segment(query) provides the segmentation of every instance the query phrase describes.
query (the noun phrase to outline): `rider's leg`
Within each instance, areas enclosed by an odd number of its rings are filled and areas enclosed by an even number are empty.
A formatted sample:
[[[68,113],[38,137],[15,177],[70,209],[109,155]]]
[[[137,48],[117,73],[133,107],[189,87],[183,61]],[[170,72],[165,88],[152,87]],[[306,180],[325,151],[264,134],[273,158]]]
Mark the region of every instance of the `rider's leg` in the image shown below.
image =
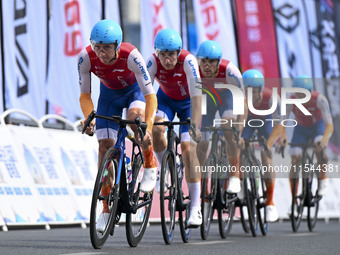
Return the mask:
[[[236,170],[231,171],[229,178],[229,182],[227,190],[227,192],[232,193],[237,193],[241,191],[241,188],[239,168],[240,150],[237,145],[237,141],[236,141],[233,133],[229,131],[223,131],[224,136],[227,142],[227,153],[228,157],[231,167]],[[236,121],[236,118],[232,117],[224,117],[226,124],[222,124],[222,128],[232,128],[231,123]]]
[[[319,142],[320,142],[322,138],[321,134],[320,136],[317,136],[314,140],[314,146],[317,159],[317,162],[321,169],[321,170],[318,177],[319,179],[318,190],[318,194],[322,196],[323,196],[327,193],[328,189],[327,169],[328,158],[325,152],[325,149],[323,149],[319,146]]]
[[[202,219],[200,201],[200,188],[201,184],[200,182],[201,178],[200,171],[196,169],[199,168],[199,164],[196,153],[196,143],[193,141],[187,141],[187,139],[184,139],[182,134],[181,139],[182,139],[181,146],[185,167],[185,175],[191,200],[190,209],[190,216],[188,220],[188,225],[192,227],[199,227],[202,223]]]

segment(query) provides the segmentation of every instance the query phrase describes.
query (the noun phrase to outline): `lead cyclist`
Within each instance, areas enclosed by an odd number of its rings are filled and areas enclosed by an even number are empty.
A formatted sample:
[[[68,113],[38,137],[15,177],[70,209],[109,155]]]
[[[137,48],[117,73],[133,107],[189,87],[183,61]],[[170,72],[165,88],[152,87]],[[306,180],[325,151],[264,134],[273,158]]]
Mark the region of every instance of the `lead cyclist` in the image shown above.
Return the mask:
[[[97,114],[107,116],[117,115],[122,116],[123,109],[127,107],[127,119],[132,120],[138,117],[142,118],[148,124],[145,136],[143,141],[142,148],[145,159],[144,173],[140,188],[143,192],[149,192],[153,190],[156,182],[156,178],[157,162],[153,154],[152,137],[152,129],[157,107],[157,99],[151,83],[151,79],[146,67],[144,59],[133,44],[122,42],[122,31],[120,26],[115,22],[111,20],[101,20],[92,28],[90,40],[91,44],[81,51],[78,57],[78,67],[80,91],[80,96],[79,101],[85,119],[91,113],[94,108],[93,102],[91,98],[91,72],[100,79],[100,93],[98,101]],[[108,149],[114,146],[117,138],[118,124],[101,119],[97,119],[92,121],[86,131],[86,134],[92,134],[96,126],[96,135],[99,143],[98,162],[98,167]],[[103,210],[97,221],[96,228],[98,232],[103,232],[109,217],[109,209],[106,201],[103,201]],[[112,185],[112,180],[105,180],[104,184],[101,190],[102,195],[106,197],[109,193]],[[130,128],[133,130],[138,141],[140,141],[139,134],[134,125]],[[84,119],[81,124],[84,126]]]

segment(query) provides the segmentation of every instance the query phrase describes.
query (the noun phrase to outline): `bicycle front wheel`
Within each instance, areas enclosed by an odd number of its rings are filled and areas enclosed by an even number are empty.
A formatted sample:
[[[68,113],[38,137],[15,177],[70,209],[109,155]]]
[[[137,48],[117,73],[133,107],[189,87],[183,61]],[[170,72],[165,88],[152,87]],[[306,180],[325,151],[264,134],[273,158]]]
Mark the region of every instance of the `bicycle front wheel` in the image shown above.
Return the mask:
[[[293,190],[292,199],[291,212],[291,216],[290,214],[292,228],[294,232],[297,232],[301,222],[304,206],[306,196],[305,187],[307,184],[307,179],[303,178],[294,178],[293,181]]]
[[[116,184],[116,175],[118,170],[118,166],[116,158],[119,154],[118,150],[114,148],[110,148],[106,153],[102,160],[98,171],[96,180],[93,192],[92,199],[90,217],[90,237],[92,245],[95,249],[101,249],[115,225],[115,220],[117,212],[117,208],[118,204],[120,188],[120,183]],[[104,229],[97,230],[97,222],[99,218],[103,211],[107,211],[107,207],[109,212],[109,216]],[[111,189],[108,193],[107,191],[111,186]]]
[[[258,161],[260,160],[256,160],[257,167],[255,177],[254,175],[257,190],[258,194],[257,205],[257,209],[259,224],[262,235],[267,235],[268,225],[266,213],[267,192],[263,173],[262,164]]]
[[[176,210],[177,190],[177,175],[175,167],[175,161],[174,156],[170,151],[166,151],[163,157],[160,175],[160,198],[161,220],[163,238],[166,244],[171,244],[174,235]]]
[[[236,194],[227,194],[226,189],[227,180],[228,174],[227,172],[218,173],[218,177],[217,196],[218,205],[217,209],[218,211],[218,215],[219,231],[221,238],[225,239],[228,235],[231,229],[234,215],[235,211]],[[228,166],[229,162],[227,157],[220,159],[222,166]]]
[[[182,181],[184,177],[185,176],[181,175],[181,178],[177,178],[178,189],[178,193],[181,198],[180,200],[184,203],[180,206],[183,208],[179,208],[179,221],[181,236],[183,242],[186,243],[189,241],[191,230],[188,226],[187,222],[189,218],[190,214],[190,204],[191,200],[190,199],[189,194],[184,194],[182,188]],[[182,155],[179,155],[180,160],[180,164],[183,170],[182,172],[185,173],[184,164],[183,160]],[[178,168],[177,171],[178,173]],[[184,206],[185,208],[182,207]]]
[[[249,224],[251,232],[254,237],[256,237],[258,232],[259,220],[257,208],[257,193],[255,179],[252,172],[248,172],[250,173],[247,173],[243,181],[245,190],[245,199],[246,201],[249,220]]]
[[[144,234],[147,227],[152,204],[153,192],[149,192],[145,193],[139,190],[140,183],[143,177],[144,170],[142,164],[142,158],[141,154],[137,154],[134,159],[132,167],[133,175],[132,181],[129,185],[129,195],[130,203],[132,207],[130,211],[126,215],[126,235],[128,243],[132,247],[136,247],[141,240]]]
[[[217,159],[213,156],[209,156],[207,160],[205,170],[203,173],[201,192],[201,208],[202,214],[201,237],[204,241],[207,239],[209,232],[211,223],[213,218],[214,208],[214,203],[216,198],[217,188],[216,168],[217,164]]]

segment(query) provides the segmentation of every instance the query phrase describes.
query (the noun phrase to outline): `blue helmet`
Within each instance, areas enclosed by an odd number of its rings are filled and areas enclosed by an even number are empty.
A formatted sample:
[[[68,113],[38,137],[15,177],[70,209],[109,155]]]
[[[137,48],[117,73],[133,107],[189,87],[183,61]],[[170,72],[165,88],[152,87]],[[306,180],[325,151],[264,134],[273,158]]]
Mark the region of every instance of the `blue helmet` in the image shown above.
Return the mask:
[[[117,45],[116,50],[118,50],[122,41],[122,32],[121,28],[115,21],[111,20],[105,20],[105,19],[96,23],[91,32],[91,36],[90,39],[91,43],[107,44],[116,43]]]
[[[298,76],[294,79],[292,87],[299,88],[304,88],[311,91],[313,90],[313,82],[311,77],[304,75],[300,75],[302,76]]]
[[[156,51],[181,51],[182,47],[182,40],[180,36],[175,30],[171,29],[164,29],[157,33],[157,34],[154,41],[154,47]]]
[[[197,52],[197,58],[212,59],[216,59],[221,60],[222,56],[222,50],[220,46],[217,42],[209,40],[200,44],[200,45]]]
[[[242,76],[244,86],[247,87],[261,87],[261,91],[263,89],[264,85],[264,77],[260,71],[254,69],[250,69],[246,71],[245,71]]]

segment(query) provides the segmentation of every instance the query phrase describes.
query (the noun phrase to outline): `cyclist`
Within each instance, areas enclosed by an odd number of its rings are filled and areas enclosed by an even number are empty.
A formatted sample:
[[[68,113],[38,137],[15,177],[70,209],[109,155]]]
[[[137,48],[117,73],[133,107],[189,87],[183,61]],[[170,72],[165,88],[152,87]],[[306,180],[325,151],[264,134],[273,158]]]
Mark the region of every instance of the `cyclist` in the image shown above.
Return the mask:
[[[152,146],[152,129],[157,107],[157,99],[151,83],[151,79],[149,75],[144,61],[140,53],[132,44],[122,42],[122,31],[120,26],[115,22],[111,20],[101,20],[92,28],[90,42],[92,43],[84,49],[78,56],[78,66],[80,90],[81,94],[79,99],[81,108],[85,119],[94,108],[91,96],[91,72],[100,79],[100,95],[98,101],[97,113],[106,116],[118,115],[122,116],[123,108],[127,108],[127,119],[133,120],[137,117],[141,117],[148,124],[142,147],[145,158],[145,162],[144,175],[141,184],[140,189],[145,192],[151,191],[155,187],[156,177],[157,163],[154,158]],[[101,119],[98,119],[95,123],[94,119],[85,133],[92,134],[95,125],[96,127],[96,133],[99,143],[98,166],[107,150],[114,145],[117,138],[118,124]],[[104,231],[109,215],[109,211],[107,203],[103,201],[103,211],[97,222],[97,231]],[[106,180],[106,185],[102,187],[102,195],[107,196],[110,191],[110,180]],[[139,135],[135,127],[131,126],[135,133],[137,140],[140,140]]]
[[[158,105],[158,111],[156,115],[156,121],[159,122],[166,120],[172,121],[176,113],[178,113],[181,121],[185,121],[189,116],[197,124],[200,124],[201,112],[201,91],[194,86],[199,86],[198,82],[199,76],[198,68],[196,60],[193,55],[187,51],[182,49],[182,40],[179,34],[175,30],[169,29],[164,29],[157,33],[154,43],[155,53],[149,59],[147,65],[152,81],[156,78],[160,86],[157,93]],[[194,141],[190,142],[189,127],[185,125],[180,127],[181,139],[181,148],[185,166],[185,175],[191,200],[190,215],[188,221],[188,227],[197,227],[201,225],[202,221],[200,202],[200,172],[195,172],[195,166],[199,166],[196,154],[196,145]],[[154,149],[159,163],[161,163],[166,149],[166,141],[164,136],[165,126],[154,126],[153,131],[153,135]],[[159,192],[159,177],[156,187]],[[199,134],[198,128],[196,124],[196,132]]]
[[[287,108],[287,117],[292,110],[298,125],[294,127],[292,139],[291,141],[292,145],[290,150],[292,167],[298,165],[301,159],[302,153],[302,148],[299,146],[294,146],[294,144],[308,144],[309,139],[312,139],[315,146],[315,151],[318,163],[322,166],[328,162],[328,158],[325,152],[325,148],[326,148],[334,129],[332,117],[328,101],[325,96],[316,91],[313,90],[313,80],[308,76],[301,75],[295,78],[292,87],[299,88],[303,88],[311,91],[311,99],[303,105],[311,114],[310,116],[303,114],[296,106],[288,105]],[[323,167],[319,177],[318,194],[324,196],[327,192],[328,186],[328,182],[326,174],[326,169]],[[291,192],[293,189],[294,171],[290,171],[290,180]],[[301,98],[305,96],[303,93],[294,93],[290,98]]]
[[[261,144],[261,161],[263,166],[267,166],[267,169],[271,169],[268,167],[273,164],[272,159],[272,148],[274,143],[283,132],[283,126],[276,123],[281,123],[278,121],[265,121],[263,120],[277,119],[281,120],[283,118],[278,114],[280,111],[280,104],[278,99],[278,110],[272,114],[264,116],[256,115],[250,111],[248,111],[248,116],[247,121],[242,133],[242,138],[245,139],[250,140],[256,130],[257,130],[259,138],[263,136],[267,139],[267,147],[270,151],[265,151],[263,144]],[[267,110],[271,108],[272,102],[272,92],[270,89],[263,87],[265,82],[264,77],[260,71],[253,69],[249,69],[243,73],[242,77],[244,86],[247,88],[252,87],[252,103],[255,109],[260,110]],[[278,220],[278,212],[274,204],[273,198],[275,182],[275,171],[264,171],[264,175],[267,194],[266,208],[267,222],[274,222]],[[250,121],[254,124],[249,125]],[[282,143],[285,139],[281,139]],[[273,128],[273,122],[275,126]]]
[[[219,44],[214,41],[209,40],[202,43],[201,44],[198,49],[197,56],[203,86],[214,91],[214,83],[221,82],[234,85],[244,91],[241,72],[239,70],[232,62],[222,58],[222,50]],[[217,89],[218,95],[220,96],[222,104],[215,105],[211,97],[207,97],[207,114],[203,115],[202,120],[202,126],[207,126],[212,125],[217,111],[218,110],[221,118],[225,119],[227,124],[223,124],[222,127],[227,128],[231,128],[230,121],[241,123],[244,119],[244,115],[233,115],[233,98],[230,90]],[[229,131],[224,131],[223,134],[227,142],[227,148],[228,158],[231,166],[235,167],[236,171],[231,172],[227,189],[227,193],[238,193],[241,189],[239,174],[239,159],[240,151],[233,135]],[[204,165],[206,160],[206,153],[208,149],[209,141],[209,132],[203,132],[201,140],[197,147],[198,158],[201,165]],[[238,125],[241,132],[244,126]]]

